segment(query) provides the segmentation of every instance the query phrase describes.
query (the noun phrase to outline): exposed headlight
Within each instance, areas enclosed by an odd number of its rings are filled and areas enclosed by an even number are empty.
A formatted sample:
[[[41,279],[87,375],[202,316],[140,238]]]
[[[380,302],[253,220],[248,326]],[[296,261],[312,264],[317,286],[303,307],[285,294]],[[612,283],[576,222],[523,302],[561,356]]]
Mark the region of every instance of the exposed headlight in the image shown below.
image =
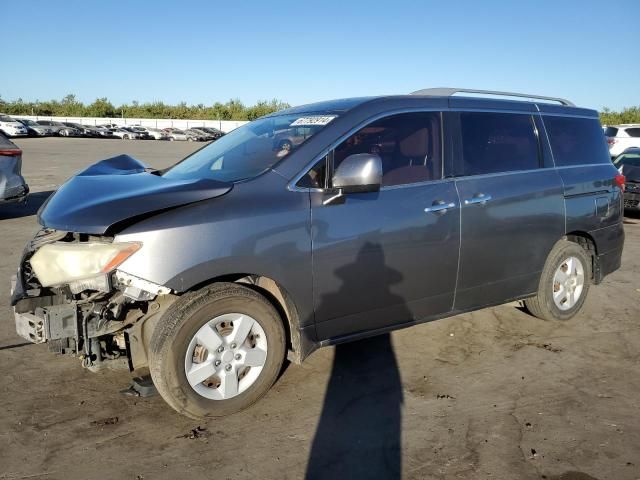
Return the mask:
[[[43,287],[54,286],[86,279],[98,276],[103,276],[115,269],[140,248],[142,244],[133,242],[111,243],[75,243],[55,242],[57,243],[46,244],[37,251],[29,261],[34,272]]]

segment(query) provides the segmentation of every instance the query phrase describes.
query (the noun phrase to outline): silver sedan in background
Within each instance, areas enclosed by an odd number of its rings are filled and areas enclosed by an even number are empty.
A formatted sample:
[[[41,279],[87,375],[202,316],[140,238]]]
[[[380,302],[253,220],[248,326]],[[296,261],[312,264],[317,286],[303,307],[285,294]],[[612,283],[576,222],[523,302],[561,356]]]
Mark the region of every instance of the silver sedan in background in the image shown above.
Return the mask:
[[[189,141],[190,137],[182,130],[175,128],[167,128],[163,130],[167,135],[169,141]],[[193,141],[193,138],[190,139]]]
[[[24,179],[21,174],[22,158],[22,151],[2,134],[0,132],[0,204],[7,203],[20,202],[26,199],[29,189]]]
[[[82,136],[82,132],[76,128],[68,126],[62,123],[62,122],[46,120],[40,120],[36,122],[36,123],[42,126],[49,128],[53,134],[61,136]]]
[[[45,126],[39,124],[33,120],[27,119],[16,119],[25,126],[30,136],[46,136],[53,135],[53,131],[49,127]]]
[[[109,129],[109,130],[113,136],[126,140],[133,139],[139,139],[140,135],[138,133],[121,128],[117,127],[119,128],[113,128]]]

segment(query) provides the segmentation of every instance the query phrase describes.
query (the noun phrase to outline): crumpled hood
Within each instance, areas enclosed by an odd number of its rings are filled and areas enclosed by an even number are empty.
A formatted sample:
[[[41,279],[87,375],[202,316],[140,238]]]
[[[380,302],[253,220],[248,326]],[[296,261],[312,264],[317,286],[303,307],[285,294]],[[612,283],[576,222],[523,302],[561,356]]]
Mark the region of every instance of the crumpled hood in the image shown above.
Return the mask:
[[[38,213],[38,222],[45,227],[66,231],[93,234],[104,234],[118,223],[132,221],[153,213],[224,195],[232,189],[234,185],[210,179],[188,180],[172,180],[149,172],[145,164],[127,155],[121,155],[98,162],[70,179],[55,192],[40,209]]]

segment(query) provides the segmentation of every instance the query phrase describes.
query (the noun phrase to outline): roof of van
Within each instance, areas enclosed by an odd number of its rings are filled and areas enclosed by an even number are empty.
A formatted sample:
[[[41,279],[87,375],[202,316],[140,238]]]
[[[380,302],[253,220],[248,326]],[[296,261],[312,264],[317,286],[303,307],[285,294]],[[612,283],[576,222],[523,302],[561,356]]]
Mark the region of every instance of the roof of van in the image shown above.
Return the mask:
[[[595,110],[577,107],[567,100],[561,98],[515,93],[460,89],[438,89],[421,90],[408,95],[396,95],[357,97],[324,101],[293,107],[273,113],[272,116],[307,113],[333,113],[339,115],[367,103],[376,103],[394,99],[413,100],[422,105],[433,103],[436,106],[442,106],[444,101],[451,108],[465,108],[476,109],[487,108],[499,110],[518,110],[537,111],[550,114],[559,114],[597,117],[599,113]],[[457,93],[463,93],[466,95],[454,95]]]

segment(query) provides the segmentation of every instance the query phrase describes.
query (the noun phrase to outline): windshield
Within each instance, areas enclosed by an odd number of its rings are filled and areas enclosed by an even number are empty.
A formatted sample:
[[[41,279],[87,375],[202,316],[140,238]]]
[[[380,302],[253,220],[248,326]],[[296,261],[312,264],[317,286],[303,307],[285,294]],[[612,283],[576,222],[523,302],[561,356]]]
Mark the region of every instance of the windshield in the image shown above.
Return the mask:
[[[5,115],[0,115],[0,121],[5,122],[15,122],[16,120],[9,116]]]
[[[335,115],[310,115],[296,114],[271,117],[256,120],[236,129],[178,163],[163,175],[168,178],[182,179],[207,178],[231,182],[255,177],[270,168],[283,158],[295,150],[304,142],[335,118]]]

